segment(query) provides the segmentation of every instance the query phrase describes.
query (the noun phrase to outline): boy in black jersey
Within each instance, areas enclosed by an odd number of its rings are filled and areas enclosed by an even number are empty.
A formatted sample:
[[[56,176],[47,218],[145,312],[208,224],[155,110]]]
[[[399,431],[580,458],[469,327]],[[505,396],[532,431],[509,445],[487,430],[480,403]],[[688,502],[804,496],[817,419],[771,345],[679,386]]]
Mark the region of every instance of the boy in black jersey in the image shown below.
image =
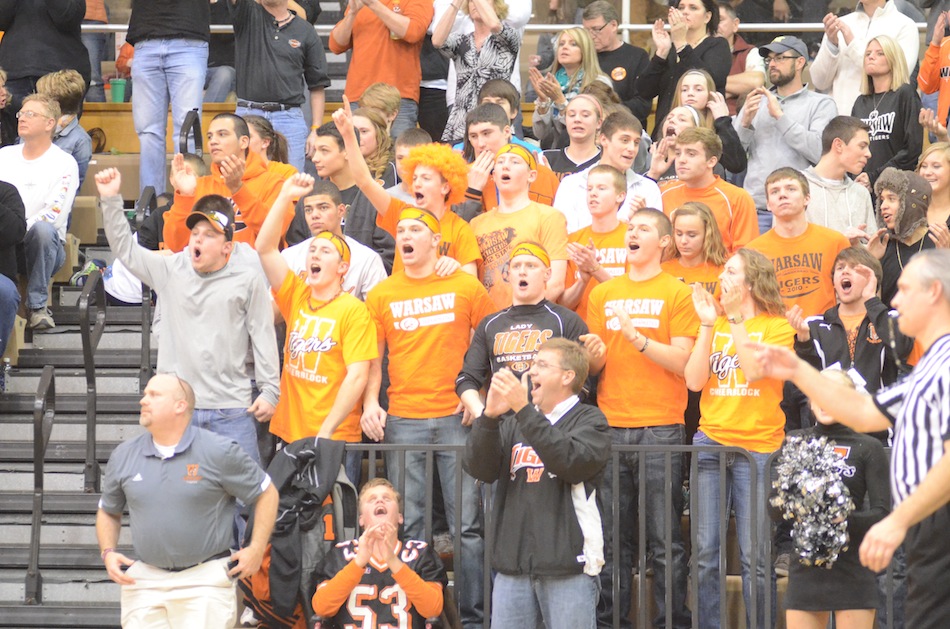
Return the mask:
[[[379,627],[408,627],[423,629],[427,618],[440,616],[443,605],[443,590],[447,582],[445,570],[438,556],[426,542],[415,540],[400,541],[396,535],[403,520],[401,512],[401,496],[386,479],[376,478],[366,483],[360,493],[359,501],[360,509],[359,523],[364,532],[359,539],[337,543],[318,568],[315,575],[317,586],[312,602],[315,615],[332,619],[342,626]]]

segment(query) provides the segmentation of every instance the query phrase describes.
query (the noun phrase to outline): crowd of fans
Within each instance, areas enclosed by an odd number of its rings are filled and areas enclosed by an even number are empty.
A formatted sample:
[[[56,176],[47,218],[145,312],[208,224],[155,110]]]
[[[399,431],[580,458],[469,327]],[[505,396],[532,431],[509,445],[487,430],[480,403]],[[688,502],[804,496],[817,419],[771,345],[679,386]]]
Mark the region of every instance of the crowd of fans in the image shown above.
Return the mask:
[[[304,619],[423,618],[440,613],[445,574],[426,540],[426,497],[436,474],[436,531],[457,540],[455,593],[464,627],[483,626],[484,540],[480,481],[494,483],[493,626],[629,626],[638,518],[643,519],[658,627],[719,627],[722,514],[735,516],[746,610],[746,627],[768,627],[776,611],[764,605],[776,571],[790,575],[787,626],[816,627],[835,611],[841,626],[871,628],[883,599],[873,574],[888,563],[865,556],[865,547],[887,548],[887,562],[909,529],[907,627],[942,627],[950,612],[920,576],[938,570],[923,549],[941,529],[894,518],[920,505],[916,493],[939,465],[949,417],[945,376],[929,410],[907,409],[914,374],[947,372],[947,257],[927,250],[950,248],[947,16],[940,10],[922,63],[917,28],[895,0],[864,0],[848,15],[827,14],[817,47],[792,34],[763,39],[738,34],[740,20],[820,18],[819,3],[680,1],[653,24],[651,52],[621,41],[616,6],[604,0],[571,5],[582,23],[543,40],[527,74],[534,104],[530,128],[522,120],[520,57],[528,4],[520,0],[350,0],[327,41],[331,53],[351,52],[342,105],[325,124],[328,66],[323,41],[313,28],[320,3],[300,0],[133,0],[127,42],[134,48],[132,112],[141,147],[139,185],[170,193],[134,235],[127,225],[118,170],[95,172],[107,237],[116,257],[108,283],[113,304],[134,303],[139,280],[157,293],[158,370],[179,380],[155,380],[145,396],[157,418],[168,395],[167,415],[224,436],[270,473],[264,480],[243,462],[241,484],[226,499],[268,497],[233,575],[251,580],[259,565],[284,576],[288,557],[261,548],[275,517],[267,487],[280,467],[318,438],[353,443],[465,446],[464,456],[437,449],[430,469],[423,453],[386,454],[387,483],[370,482],[360,496],[361,535],[315,557],[304,549],[300,606],[284,614],[256,605],[291,625]],[[101,0],[11,0],[0,3],[0,63],[6,69],[0,166],[0,350],[22,300],[32,330],[55,328],[47,285],[61,266],[71,206],[91,160],[91,141],[79,123],[83,100],[102,100],[102,38],[80,32],[80,24],[107,22]],[[756,514],[770,495],[768,460],[795,430],[837,440],[854,478],[850,548],[821,583],[792,556],[789,525]],[[217,115],[205,132],[211,167],[188,153],[175,155],[166,176],[165,130],[169,104],[176,131],[189,111],[234,92],[237,112]],[[101,512],[103,560],[139,616],[150,597],[123,572],[112,534],[129,492],[110,461]],[[689,491],[698,495],[693,569],[699,573],[698,608],[687,605],[688,558],[680,524]],[[873,420],[853,420],[851,410],[818,390],[836,380],[842,397],[878,395]],[[150,428],[158,456],[173,460],[193,433]],[[346,481],[361,486],[362,454],[340,450]],[[882,448],[893,441],[898,456],[890,497]],[[123,474],[136,456],[151,456],[142,444],[121,453]],[[698,445],[693,478],[684,452],[659,449]],[[214,40],[208,24],[233,23],[234,34]],[[922,108],[917,88],[938,96],[935,111]],[[155,568],[173,575],[186,568],[169,558]],[[897,590],[894,626],[903,626],[902,590]],[[646,447],[610,457],[610,444]],[[937,296],[922,306],[912,296],[928,289]],[[201,552],[218,562],[221,549],[209,545]],[[815,376],[808,366],[847,373]],[[235,517],[242,540],[246,507]],[[858,438],[854,424],[877,438]],[[771,538],[779,559],[765,555]]]

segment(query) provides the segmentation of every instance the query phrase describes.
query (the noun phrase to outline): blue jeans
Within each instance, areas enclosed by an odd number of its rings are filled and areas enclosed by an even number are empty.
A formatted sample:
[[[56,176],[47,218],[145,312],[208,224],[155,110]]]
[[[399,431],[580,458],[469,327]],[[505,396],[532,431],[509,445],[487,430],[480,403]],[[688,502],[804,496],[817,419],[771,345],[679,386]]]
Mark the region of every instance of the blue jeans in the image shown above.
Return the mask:
[[[260,465],[261,461],[257,440],[256,419],[243,407],[236,408],[210,409],[195,409],[192,416],[192,424],[200,428],[204,428],[234,441],[256,462]]]
[[[710,452],[696,453],[698,462],[698,475],[690,490],[698,497],[697,532],[697,564],[699,584],[699,625],[701,629],[718,629],[720,625],[720,552],[726,540],[720,538],[720,503],[725,500],[727,514],[734,508],[739,548],[747,627],[763,628],[772,626],[771,621],[775,616],[775,593],[773,588],[771,598],[771,610],[766,621],[765,597],[767,584],[771,582],[771,559],[768,553],[770,523],[765,504],[769,474],[766,466],[770,453],[749,452],[756,466],[756,487],[752,487],[750,460],[743,455],[730,452],[723,455]],[[757,527],[756,562],[755,574],[757,623],[750,624],[752,543],[751,536],[754,509]],[[700,430],[694,437],[693,444],[699,446],[721,446]],[[726,456],[726,479],[720,479],[720,456]],[[720,480],[726,495],[720,494]]]
[[[135,58],[132,73],[135,89],[132,104],[134,125],[140,141],[140,191],[152,185],[159,194],[167,189],[166,163],[166,124],[169,101],[172,108],[173,131],[175,142],[187,112],[196,109],[201,110],[208,56],[208,42],[188,39],[157,39],[138,42],[135,47]]]
[[[517,576],[496,574],[492,595],[492,611],[491,628],[496,629],[521,628],[532,629],[543,626],[547,629],[593,629],[596,625],[596,610],[599,588],[599,578],[583,574],[560,577]]]
[[[690,613],[686,606],[687,564],[681,529],[681,519],[683,511],[682,476],[682,453],[676,451],[670,455],[671,477],[665,475],[666,454],[646,454],[645,478],[639,479],[639,452],[618,452],[619,485],[616,489],[619,507],[618,517],[621,536],[619,543],[619,601],[612,601],[613,569],[615,546],[612,539],[614,489],[612,485],[614,458],[608,460],[599,494],[601,500],[605,545],[605,564],[600,575],[602,589],[598,620],[600,627],[612,627],[614,603],[619,607],[621,627],[630,627],[634,539],[637,529],[638,491],[645,494],[645,511],[638,515],[646,519],[646,549],[653,557],[653,591],[657,614],[653,625],[687,629],[690,625]],[[610,428],[612,443],[616,445],[640,446],[663,445],[684,445],[685,426],[678,424],[642,428]],[[665,598],[668,594],[672,599],[673,620],[668,623],[665,618]],[[667,569],[672,572],[672,591],[667,592],[665,586]],[[670,533],[672,556],[666,557],[665,538]],[[666,493],[672,490],[671,511],[666,511]]]
[[[24,239],[26,268],[28,280],[27,287],[27,299],[26,304],[28,309],[37,309],[45,307],[48,301],[48,285],[51,278],[63,265],[65,261],[65,250],[56,228],[51,222],[37,221],[27,232]]]
[[[391,126],[390,132],[392,137],[396,138],[399,134],[408,129],[416,127],[418,118],[418,103],[410,99],[402,98],[400,104],[400,108],[398,113]]]
[[[772,228],[773,217],[770,211],[766,210],[757,209],[757,218],[760,236]]]
[[[434,462],[438,470],[447,520],[451,534],[460,538],[461,556],[454,562],[460,576],[456,583],[456,593],[460,603],[462,625],[467,628],[482,627],[483,609],[483,573],[484,547],[480,519],[479,493],[476,481],[460,468],[461,453],[442,451],[434,453]],[[387,453],[387,473],[391,482],[400,490],[404,498],[404,530],[406,537],[414,539],[427,539],[424,523],[426,487],[425,452],[408,451],[405,458],[405,478],[400,465],[400,453]],[[384,443],[410,445],[419,444],[464,445],[471,428],[461,426],[461,414],[427,419],[409,419],[388,415]],[[456,499],[456,471],[462,475],[462,495]],[[457,512],[461,528],[460,536],[456,530],[456,516]]]
[[[98,32],[96,33],[82,33],[81,39],[88,52],[91,68],[90,83],[85,98],[86,102],[105,102],[103,79],[101,73],[101,65],[104,58],[108,39],[108,33]],[[104,23],[96,20],[83,20],[83,24],[100,25]]]
[[[203,101],[205,103],[212,103],[225,102],[229,94],[235,89],[236,71],[234,67],[230,66],[208,67],[204,86],[205,90]]]
[[[244,116],[250,114],[261,116],[271,122],[275,130],[283,134],[287,138],[289,162],[301,173],[304,168],[305,154],[307,137],[310,131],[305,121],[302,109],[298,107],[289,110],[268,112],[261,109],[242,107],[237,107],[235,113],[239,116]]]
[[[16,284],[7,276],[0,274],[0,356],[4,353],[15,322],[15,318],[19,307],[20,297]]]

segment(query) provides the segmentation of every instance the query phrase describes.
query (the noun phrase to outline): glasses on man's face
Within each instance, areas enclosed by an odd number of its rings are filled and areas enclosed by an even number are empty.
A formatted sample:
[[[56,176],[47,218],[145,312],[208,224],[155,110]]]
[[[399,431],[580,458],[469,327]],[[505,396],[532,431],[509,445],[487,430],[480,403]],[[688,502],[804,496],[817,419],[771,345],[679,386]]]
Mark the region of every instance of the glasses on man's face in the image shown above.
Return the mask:
[[[16,113],[16,119],[26,118],[31,120],[38,117],[41,118],[48,118],[50,117],[41,113],[34,111],[29,110],[25,111],[22,110]]]
[[[585,29],[591,37],[595,37],[599,35],[609,24],[608,22],[598,27],[585,27]]]
[[[779,55],[777,56],[769,56],[764,60],[766,65],[770,65],[774,63],[779,63],[780,61],[791,60],[799,58],[799,55]]]
[[[536,366],[539,370],[556,369],[566,371],[566,369],[562,367],[548,363],[542,360],[534,360],[532,365]]]

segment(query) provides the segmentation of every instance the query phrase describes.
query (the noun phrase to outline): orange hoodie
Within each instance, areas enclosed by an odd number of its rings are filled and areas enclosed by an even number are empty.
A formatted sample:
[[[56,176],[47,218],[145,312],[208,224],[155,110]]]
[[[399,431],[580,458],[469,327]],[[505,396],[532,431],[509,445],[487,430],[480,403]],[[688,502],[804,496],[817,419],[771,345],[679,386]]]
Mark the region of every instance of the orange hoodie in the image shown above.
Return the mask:
[[[248,243],[253,247],[260,228],[283,185],[285,177],[266,168],[257,153],[249,150],[246,160],[246,165],[241,188],[232,196],[216,163],[211,166],[212,174],[199,178],[194,195],[186,196],[175,190],[173,207],[166,213],[163,233],[166,248],[173,252],[181,252],[188,243],[190,232],[185,223],[197,199],[210,194],[217,194],[231,199],[235,207],[235,224],[234,241]],[[293,203],[286,206],[282,233],[286,231],[294,216]]]

